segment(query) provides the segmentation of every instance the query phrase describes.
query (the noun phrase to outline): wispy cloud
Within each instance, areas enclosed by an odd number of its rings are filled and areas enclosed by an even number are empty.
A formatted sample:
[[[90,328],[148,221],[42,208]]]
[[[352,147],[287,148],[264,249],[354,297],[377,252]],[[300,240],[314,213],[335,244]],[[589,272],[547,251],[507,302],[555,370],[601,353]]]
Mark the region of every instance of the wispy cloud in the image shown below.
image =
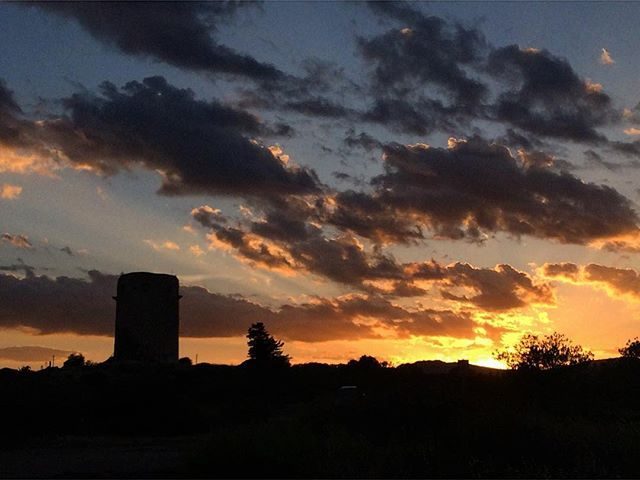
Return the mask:
[[[47,347],[35,346],[14,346],[12,347],[8,347],[0,348],[0,358],[15,361],[30,362],[45,361],[50,360],[54,356],[62,359],[74,352]]]
[[[32,249],[34,248],[32,244],[26,235],[18,234],[3,233],[0,237],[0,240],[9,244],[17,248],[24,249]]]
[[[149,239],[145,239],[144,242],[152,248],[157,251],[169,250],[170,251],[179,251],[180,247],[177,243],[168,240],[164,241],[156,241]]]

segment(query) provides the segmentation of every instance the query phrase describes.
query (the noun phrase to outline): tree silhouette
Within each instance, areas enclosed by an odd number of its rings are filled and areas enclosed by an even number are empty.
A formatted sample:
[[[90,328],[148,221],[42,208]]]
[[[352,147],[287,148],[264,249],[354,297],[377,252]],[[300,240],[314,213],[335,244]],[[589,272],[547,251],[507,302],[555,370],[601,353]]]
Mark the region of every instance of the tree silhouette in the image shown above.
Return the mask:
[[[362,369],[373,370],[382,368],[386,368],[390,366],[388,362],[384,361],[380,362],[379,360],[372,356],[366,355],[362,355],[358,360],[352,359],[346,365],[351,368],[358,368]]]
[[[77,367],[81,367],[85,365],[85,357],[80,353],[71,353],[64,362],[63,365],[64,368]]]
[[[269,366],[286,367],[290,366],[290,360],[289,356],[283,353],[282,348],[285,344],[281,341],[279,341],[269,334],[262,322],[251,324],[247,334],[248,342],[248,355],[252,364],[260,366]]]
[[[636,337],[627,341],[626,345],[618,350],[621,356],[628,358],[640,358],[640,340]]]
[[[510,368],[520,370],[545,370],[566,365],[575,365],[593,360],[593,353],[578,345],[574,345],[567,337],[559,333],[555,332],[541,338],[536,335],[528,334],[523,336],[520,341],[513,349],[494,353],[495,358],[506,362]]]

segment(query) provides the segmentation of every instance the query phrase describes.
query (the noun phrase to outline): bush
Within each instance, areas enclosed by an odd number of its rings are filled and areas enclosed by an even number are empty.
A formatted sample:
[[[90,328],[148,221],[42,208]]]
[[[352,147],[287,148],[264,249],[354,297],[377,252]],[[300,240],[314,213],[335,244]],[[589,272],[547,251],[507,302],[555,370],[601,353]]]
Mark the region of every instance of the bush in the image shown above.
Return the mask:
[[[63,368],[83,367],[85,364],[85,357],[80,353],[71,353],[68,357],[63,364]]]
[[[636,336],[635,338],[627,341],[626,345],[618,350],[618,351],[622,357],[631,358],[640,358],[640,341]]]
[[[372,369],[387,368],[390,366],[388,362],[384,361],[381,362],[373,356],[363,355],[357,360],[353,359],[348,362],[346,366],[353,368],[368,369]]]
[[[546,370],[567,365],[575,365],[593,360],[593,353],[578,345],[574,345],[569,339],[560,333],[555,332],[541,338],[536,335],[528,334],[522,337],[520,342],[512,349],[494,353],[495,358],[506,363],[510,368],[520,370]]]

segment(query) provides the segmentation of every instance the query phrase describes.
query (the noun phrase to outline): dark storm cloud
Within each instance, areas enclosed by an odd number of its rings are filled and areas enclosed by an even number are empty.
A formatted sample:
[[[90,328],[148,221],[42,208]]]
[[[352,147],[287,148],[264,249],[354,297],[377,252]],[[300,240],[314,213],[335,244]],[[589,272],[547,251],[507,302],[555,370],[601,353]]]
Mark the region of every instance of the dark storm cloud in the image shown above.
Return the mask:
[[[103,274],[95,270],[88,272],[89,280],[66,277],[58,277],[54,279],[44,276],[29,275],[22,279],[9,275],[0,275],[0,328],[15,328],[26,327],[34,329],[40,334],[63,333],[74,333],[90,335],[112,335],[114,330],[114,319],[115,306],[111,296],[114,295],[117,277]]]
[[[4,114],[6,112],[17,113],[21,113],[21,109],[17,104],[13,96],[13,91],[9,90],[4,81],[0,79],[0,114]]]
[[[346,117],[350,114],[350,110],[343,106],[332,102],[328,99],[320,97],[316,97],[296,101],[286,102],[283,106],[284,109],[300,113],[308,116],[332,118],[342,118]]]
[[[586,183],[566,172],[558,172],[533,162],[515,158],[507,148],[486,141],[479,137],[473,137],[467,141],[455,141],[448,149],[392,144],[385,146],[385,173],[372,180],[378,191],[370,198],[397,212],[398,216],[410,215],[440,236],[450,238],[481,239],[483,234],[503,231],[517,236],[527,235],[570,243],[584,244],[594,240],[637,231],[638,218],[629,200],[610,187]]]
[[[211,231],[216,243],[233,248],[237,256],[260,266],[272,269],[286,269],[318,275],[372,294],[399,297],[421,296],[428,292],[418,282],[434,283],[441,287],[443,298],[471,305],[484,310],[498,311],[524,307],[531,303],[553,303],[553,295],[548,285],[535,283],[530,276],[507,265],[499,265],[494,269],[476,268],[467,264],[458,263],[447,266],[441,265],[434,261],[399,263],[394,257],[379,250],[368,251],[351,235],[327,237],[320,227],[298,220],[292,220],[286,215],[281,217],[272,212],[259,222],[250,222],[247,226],[227,227],[202,214],[211,207],[201,207],[192,212],[193,218]],[[463,295],[452,293],[459,288],[466,289]],[[473,295],[465,296],[471,290]]]
[[[163,184],[159,192],[167,195],[206,194],[268,195],[273,194],[306,193],[318,190],[317,177],[313,171],[305,168],[288,167],[267,148],[252,139],[255,135],[273,133],[253,115],[212,101],[197,100],[191,90],[175,88],[162,77],[150,77],[141,82],[129,82],[120,89],[107,82],[102,84],[100,95],[75,94],[63,101],[67,115],[44,123],[37,131],[45,143],[60,150],[73,164],[87,166],[107,174],[138,165],[163,172]]]
[[[634,269],[624,269],[594,264],[589,264],[584,267],[584,275],[586,280],[590,282],[599,282],[611,288],[615,293],[631,295],[640,299],[640,275]]]
[[[610,151],[624,155],[628,157],[640,157],[640,139],[635,141],[627,142],[615,141],[611,141],[607,146]]]
[[[32,244],[26,235],[18,234],[3,233],[0,237],[0,242],[4,242],[13,246],[20,249],[25,249],[29,250],[34,248]]]
[[[259,81],[273,81],[283,78],[284,74],[274,66],[260,62],[249,55],[239,53],[228,47],[217,43],[214,38],[218,25],[228,21],[237,8],[252,4],[239,2],[44,2],[34,4],[45,10],[76,21],[96,39],[126,54],[152,58],[183,69],[212,73],[221,73],[241,76]]]
[[[213,228],[221,223],[226,223],[226,219],[219,209],[214,209],[208,206],[202,206],[194,209],[191,212],[192,217],[198,222],[204,226],[209,228]]]
[[[373,334],[366,328],[359,328],[347,319],[338,318],[333,308],[284,306],[281,313],[243,299],[228,297],[210,293],[204,289],[194,287],[190,292],[193,299],[183,310],[188,317],[195,320],[188,325],[184,322],[183,335],[200,337],[207,336],[218,336],[223,337],[244,335],[248,327],[255,321],[262,321],[268,325],[270,330],[288,340],[319,341],[341,338],[350,338],[369,337]]]
[[[312,118],[329,119],[336,121],[357,121],[361,115],[357,109],[348,105],[345,101],[345,97],[359,92],[360,88],[346,76],[343,70],[330,63],[313,60],[308,60],[303,62],[305,74],[299,77],[289,75],[276,82],[262,83],[253,88],[239,88],[240,99],[236,104],[241,108],[245,108],[280,111]]]
[[[50,360],[54,356],[62,359],[75,352],[46,347],[36,346],[15,346],[13,347],[8,347],[0,348],[0,358],[8,360],[26,362],[35,362],[39,361],[44,362]]]
[[[479,31],[459,25],[450,25],[442,19],[434,16],[427,16],[405,4],[400,5],[372,2],[371,6],[376,12],[395,18],[405,24],[403,28],[394,29],[373,38],[358,38],[358,44],[362,55],[373,67],[374,91],[379,94],[391,91],[397,96],[402,96],[426,85],[433,85],[450,95],[458,108],[473,110],[487,93],[487,88],[481,83],[469,77],[463,67],[480,60],[482,51],[487,47],[483,36]]]
[[[640,275],[635,269],[627,269],[612,267],[596,264],[590,264],[582,266],[571,263],[562,263],[560,264],[544,264],[542,271],[547,276],[562,281],[567,281],[582,284],[588,284],[605,288],[609,294],[618,295],[628,295],[640,300]]]
[[[345,137],[343,142],[346,146],[350,148],[354,148],[358,147],[363,149],[368,152],[378,148],[382,148],[382,143],[378,140],[372,136],[365,132],[356,133],[355,129],[351,128],[345,133]]]
[[[514,126],[532,135],[605,145],[608,139],[596,129],[620,121],[621,113],[614,110],[609,96],[602,91],[602,86],[582,79],[567,61],[544,50],[514,46],[495,47],[487,43],[482,33],[477,28],[465,26],[421,12],[411,4],[392,2],[371,2],[370,7],[383,18],[391,20],[398,25],[377,36],[358,39],[360,53],[371,66],[371,105],[362,116],[364,120],[386,124],[393,130],[421,135],[435,129],[452,131],[456,126],[465,126],[473,120],[491,120],[507,126],[510,139],[529,150],[541,146],[509,128]],[[490,91],[495,94],[495,100],[490,98]]]
[[[4,81],[0,78],[0,143],[12,147],[21,147],[30,145],[30,141],[25,138],[29,124],[21,119],[23,112],[16,102],[12,91],[6,85]]]
[[[559,277],[575,281],[579,280],[578,279],[579,273],[579,269],[578,265],[572,263],[564,262],[565,263],[551,264],[547,263],[543,265],[542,270],[543,275],[548,277],[555,278]]]
[[[525,49],[513,45],[493,50],[489,56],[487,70],[507,87],[511,85],[510,89],[501,93],[492,109],[495,120],[508,123],[535,134],[570,140],[597,143],[604,143],[607,139],[595,129],[610,123],[618,118],[611,105],[611,99],[598,88],[593,88],[586,82],[580,78],[567,61],[553,55],[545,50]]]
[[[470,297],[454,295],[448,292],[443,292],[445,298],[468,302],[482,309],[499,311],[527,306],[529,302],[553,304],[553,295],[549,286],[545,284],[535,284],[530,276],[523,272],[518,271],[508,265],[499,265],[494,269],[477,269],[467,264],[458,263],[445,269],[449,283],[454,286],[460,285],[473,288],[481,293]]]
[[[625,120],[634,125],[640,124],[640,102],[639,104],[635,104],[637,105],[631,109],[625,109],[624,114],[624,116]]]
[[[585,166],[592,167],[603,168],[610,171],[618,171],[623,168],[625,168],[629,164],[616,163],[605,160],[602,156],[593,150],[590,149],[586,151],[585,150],[584,154],[586,161]]]
[[[24,262],[21,258],[17,258],[17,263],[6,265],[0,265],[0,271],[11,272],[23,272],[27,276],[33,276],[36,267],[24,263]]]
[[[217,27],[231,18],[237,9],[250,4],[231,2],[153,2],[122,2],[114,3],[50,2],[36,4],[41,8],[61,16],[74,19],[95,38],[128,54],[152,58],[187,70],[229,74],[255,80],[254,87],[241,86],[243,97],[240,106],[279,110],[311,117],[382,124],[394,131],[422,135],[435,130],[451,130],[474,120],[489,119],[541,136],[604,144],[607,138],[596,129],[618,120],[621,116],[612,109],[610,98],[597,86],[581,79],[568,62],[544,50],[523,49],[513,45],[499,48],[489,46],[480,30],[423,13],[410,4],[373,1],[370,8],[383,18],[394,21],[397,26],[370,38],[358,37],[359,53],[371,68],[368,86],[362,86],[347,78],[342,68],[328,62],[308,59],[301,64],[304,72],[300,77],[283,73],[275,66],[260,62],[248,55],[239,53],[215,41]],[[489,102],[490,92],[495,87],[497,98],[495,103]],[[357,106],[364,97],[366,104]]]
[[[446,107],[439,101],[421,98],[411,101],[401,98],[376,98],[367,110],[360,113],[360,121],[380,124],[395,132],[425,135],[435,129],[440,130],[453,128],[456,120],[461,121],[459,114],[455,109]]]
[[[353,322],[364,318],[375,321],[377,326],[389,329],[390,333],[401,336],[416,335],[436,335],[474,338],[473,330],[477,325],[468,313],[431,309],[411,311],[393,304],[387,300],[376,296],[349,296],[336,299],[320,299],[296,305],[286,304],[275,310],[269,309],[243,299],[222,296],[189,286],[189,290],[183,289],[185,307],[181,310],[191,321],[184,320],[184,336],[204,337],[209,336],[244,336],[249,325],[256,321],[264,321],[272,332],[283,339],[309,342],[369,338],[381,338],[370,326]],[[186,306],[187,293],[192,296],[190,306]]]
[[[331,99],[318,94],[330,90],[340,81],[342,88],[357,89],[357,85],[345,79],[342,70],[327,62],[311,59],[305,60],[302,65],[305,74],[301,77],[286,74],[273,65],[259,61],[250,55],[237,52],[227,46],[217,43],[215,37],[219,25],[228,24],[237,9],[256,4],[248,2],[91,2],[52,2],[35,4],[45,10],[76,21],[96,39],[126,54],[150,58],[187,70],[212,74],[225,74],[254,80],[256,89],[252,90],[245,88],[241,106],[290,111],[306,115],[333,118],[342,118],[350,115],[350,110]]]
[[[511,128],[507,128],[505,134],[497,140],[507,146],[529,150],[540,149],[547,146],[543,142],[533,135],[525,135]]]
[[[410,28],[394,29],[373,38],[358,38],[359,53],[371,67],[369,83],[363,86],[348,78],[343,69],[330,63],[310,60],[304,63],[305,75],[301,77],[290,76],[278,82],[264,83],[253,89],[243,88],[240,106],[247,108],[272,109],[297,113],[310,117],[381,124],[394,131],[423,135],[435,129],[450,129],[459,124],[464,124],[475,115],[480,115],[481,101],[489,91],[483,83],[469,76],[466,70],[472,66],[479,66],[487,47],[482,35],[476,29],[451,24],[437,17],[426,16],[408,6],[372,4],[372,8],[383,15],[405,22]],[[425,88],[430,90],[426,96]]]
[[[327,217],[327,222],[341,229],[350,231],[356,234],[382,244],[387,243],[413,243],[424,238],[424,233],[422,227],[406,215],[402,215],[392,206],[380,201],[370,194],[351,190],[336,193],[336,207]]]
[[[379,336],[372,327],[355,323],[359,319],[366,318],[398,335],[433,335],[475,337],[473,329],[476,325],[468,313],[445,310],[425,310],[411,311],[393,304],[385,299],[373,296],[350,296],[333,299],[320,299],[300,304],[287,304],[273,310],[237,296],[220,295],[195,286],[182,286],[181,291],[181,337],[220,337],[243,336],[251,324],[258,321],[265,322],[273,333],[284,339],[311,342],[347,339],[375,338]],[[85,335],[111,336],[114,331],[115,305],[111,297],[116,291],[117,276],[105,274],[94,270],[88,272],[89,279],[62,277],[31,276],[21,279],[8,275],[0,275],[0,328],[29,328],[39,334],[70,333]]]

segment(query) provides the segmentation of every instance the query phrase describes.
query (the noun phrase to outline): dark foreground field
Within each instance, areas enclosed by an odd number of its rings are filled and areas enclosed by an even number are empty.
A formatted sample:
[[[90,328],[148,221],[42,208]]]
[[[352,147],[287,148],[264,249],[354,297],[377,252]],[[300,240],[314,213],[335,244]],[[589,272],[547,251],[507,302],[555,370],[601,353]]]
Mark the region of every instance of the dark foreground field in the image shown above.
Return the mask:
[[[0,475],[4,477],[199,477],[640,477],[640,361],[621,359],[539,373],[520,374],[509,372],[502,374],[461,366],[439,370],[437,364],[382,368],[312,365],[303,365],[277,371],[207,365],[166,367],[118,366],[96,366],[33,372],[0,371],[1,412]],[[358,390],[339,388],[346,385],[358,385]]]

